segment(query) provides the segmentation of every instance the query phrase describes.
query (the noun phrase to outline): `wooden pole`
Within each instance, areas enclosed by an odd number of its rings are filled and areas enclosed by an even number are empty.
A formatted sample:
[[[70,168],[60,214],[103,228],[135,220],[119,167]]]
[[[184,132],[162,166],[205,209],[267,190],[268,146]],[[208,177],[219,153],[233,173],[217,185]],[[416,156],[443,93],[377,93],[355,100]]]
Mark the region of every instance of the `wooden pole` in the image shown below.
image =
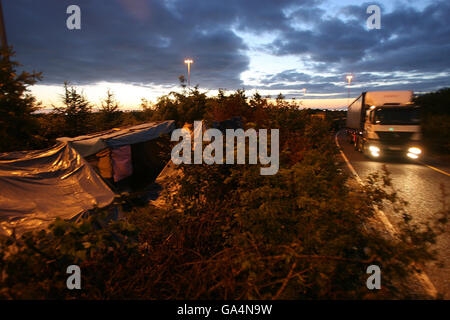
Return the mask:
[[[0,1],[0,33],[2,48],[4,50],[6,50],[8,47],[6,32],[4,21],[3,13],[2,4],[1,0]]]

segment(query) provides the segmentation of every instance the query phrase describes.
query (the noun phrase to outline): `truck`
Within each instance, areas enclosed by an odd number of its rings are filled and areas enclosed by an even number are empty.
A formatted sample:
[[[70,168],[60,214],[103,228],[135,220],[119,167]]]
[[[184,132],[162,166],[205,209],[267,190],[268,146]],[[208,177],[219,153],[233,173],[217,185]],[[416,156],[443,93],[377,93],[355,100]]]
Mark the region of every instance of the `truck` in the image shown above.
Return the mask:
[[[395,155],[409,158],[410,159],[420,159],[423,155],[423,148],[421,140],[421,135],[419,106],[413,103],[413,91],[372,91],[363,93],[349,105],[346,120],[346,129],[349,142],[354,145],[356,150],[371,158],[377,158]]]

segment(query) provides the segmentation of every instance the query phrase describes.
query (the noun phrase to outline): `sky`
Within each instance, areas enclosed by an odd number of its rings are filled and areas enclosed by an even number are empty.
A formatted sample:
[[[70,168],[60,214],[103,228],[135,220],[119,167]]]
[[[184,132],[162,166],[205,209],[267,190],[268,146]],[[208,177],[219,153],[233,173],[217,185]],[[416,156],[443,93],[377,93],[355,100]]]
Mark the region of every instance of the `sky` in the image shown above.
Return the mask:
[[[305,107],[342,107],[348,103],[348,88],[345,75],[353,74],[349,97],[353,98],[365,90],[412,90],[418,94],[450,86],[450,0],[373,1],[327,0],[63,0],[3,0],[3,8],[8,41],[16,52],[16,57],[25,71],[43,71],[43,79],[30,90],[44,106],[59,105],[64,81],[68,81],[81,90],[93,104],[100,104],[108,89],[113,91],[124,109],[138,109],[142,97],[154,102],[158,97],[180,88],[178,79],[180,75],[188,76],[184,58],[192,58],[194,62],[191,67],[191,84],[214,95],[219,88],[227,90],[246,89],[250,95],[257,91],[263,96],[283,94],[286,98],[300,100]],[[66,12],[68,5],[78,5],[81,11],[81,30],[69,30],[65,24],[69,16]],[[366,10],[372,4],[381,8],[381,29],[368,29],[366,22],[370,15]]]

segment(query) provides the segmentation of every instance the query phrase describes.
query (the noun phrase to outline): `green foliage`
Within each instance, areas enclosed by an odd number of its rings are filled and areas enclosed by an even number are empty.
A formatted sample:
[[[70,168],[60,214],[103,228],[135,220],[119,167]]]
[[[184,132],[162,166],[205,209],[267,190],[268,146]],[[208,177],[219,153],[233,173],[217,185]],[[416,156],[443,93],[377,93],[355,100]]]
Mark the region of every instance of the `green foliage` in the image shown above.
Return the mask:
[[[422,114],[426,116],[427,115],[434,115],[439,114],[446,115],[450,115],[450,110],[449,106],[450,98],[450,88],[444,88],[437,91],[422,95],[415,98],[415,103],[422,107]]]
[[[204,119],[215,121],[240,116],[247,127],[280,129],[280,170],[275,176],[261,176],[257,165],[199,165],[181,166],[180,178],[171,180],[177,192],[169,186],[162,194],[168,206],[161,208],[143,204],[132,196],[117,199],[114,205],[126,212],[126,220],[108,221],[108,209],[96,211],[89,219],[78,222],[56,221],[48,230],[25,234],[21,238],[7,237],[0,239],[0,298],[9,299],[73,298],[106,299],[275,299],[409,298],[408,291],[400,290],[399,282],[408,282],[417,265],[435,259],[431,246],[438,235],[449,231],[446,227],[449,211],[446,203],[432,224],[415,225],[405,210],[405,204],[392,189],[388,173],[372,175],[363,190],[349,187],[347,177],[339,163],[331,133],[332,115],[325,120],[312,116],[313,111],[299,109],[299,103],[285,101],[280,95],[274,103],[256,93],[249,99],[241,89],[227,96],[221,89],[217,97],[208,97],[196,87],[179,93],[173,92],[160,98],[154,106],[143,99],[143,112],[117,113],[117,104],[111,92],[107,93],[102,112],[94,115],[87,100],[66,82],[63,108],[52,114],[38,117],[43,134],[50,140],[59,136],[85,134],[97,129],[117,126],[106,117],[117,115],[117,123],[123,125],[152,120],[175,120],[180,128],[185,122]],[[29,75],[16,76],[11,65],[3,61],[2,76],[9,87],[1,90],[0,113],[26,120],[31,113],[34,99],[25,93],[26,86],[33,83]],[[405,221],[396,237],[387,237],[374,227],[376,207],[381,208],[389,202]],[[378,264],[383,270],[383,289],[376,293],[367,293],[365,268],[372,264]],[[77,263],[82,269],[82,291],[66,289],[66,267]],[[18,91],[11,101],[20,106],[16,114],[4,103],[16,87]],[[2,135],[21,137],[13,131],[2,131]]]
[[[429,115],[425,117],[422,121],[422,126],[423,134],[425,142],[429,145],[431,149],[440,153],[445,154],[450,154],[450,115],[445,114],[441,115],[437,114],[435,115]]]
[[[65,122],[66,130],[69,136],[75,136],[85,134],[90,131],[91,127],[91,123],[92,107],[89,102],[82,94],[78,93],[76,87],[69,87],[69,83],[65,81],[64,86],[64,94],[62,97],[63,107],[54,107],[56,113],[62,116]]]
[[[83,283],[91,290],[101,290],[105,285],[101,270],[105,268],[113,271],[122,263],[126,263],[126,258],[137,254],[136,227],[124,221],[113,222],[107,223],[106,214],[98,214],[80,223],[76,223],[58,220],[50,226],[49,230],[24,234],[20,239],[10,238],[0,239],[0,298],[40,299],[44,297],[51,299],[74,296],[69,294],[65,282],[67,278],[66,269],[69,265],[75,264],[80,266],[83,271]],[[75,296],[83,297],[83,292],[79,293],[75,292]]]
[[[180,93],[176,92],[172,92],[167,95],[160,97],[154,108],[152,115],[152,120],[175,120],[177,126],[182,127],[185,122],[191,123],[194,121],[203,119],[206,111],[207,98],[206,93],[198,91],[198,87],[195,87],[187,92]]]
[[[120,126],[122,121],[121,117],[121,113],[119,104],[116,99],[114,93],[107,89],[106,98],[102,101],[99,114],[100,118],[98,121],[101,126],[96,128],[97,130],[101,128],[103,130],[109,129],[111,128]]]
[[[416,265],[435,259],[431,247],[437,235],[446,231],[445,224],[448,219],[448,205],[445,204],[434,225],[415,225],[404,210],[405,205],[391,188],[388,173],[372,175],[363,190],[348,187],[347,177],[336,160],[336,150],[330,134],[329,122],[310,118],[303,112],[274,106],[268,114],[275,115],[277,109],[282,115],[264,121],[288,121],[294,130],[283,131],[281,153],[280,171],[275,176],[261,176],[257,165],[183,165],[181,177],[171,181],[179,190],[174,194],[169,186],[163,193],[167,206],[159,209],[150,205],[138,206],[133,199],[122,197],[115,205],[132,209],[127,214],[127,222],[99,222],[95,216],[80,224],[58,221],[50,230],[26,235],[18,241],[10,238],[1,241],[0,272],[0,292],[3,298],[180,299],[310,299],[409,298],[409,291],[400,290],[399,282],[409,282]],[[388,237],[372,226],[376,215],[375,207],[381,207],[390,202],[405,221],[396,237]],[[74,292],[65,289],[65,267],[78,263],[82,270],[82,290]],[[373,263],[383,269],[383,286],[381,291],[369,293],[365,285],[367,277],[366,268]]]
[[[422,114],[422,127],[424,139],[427,144],[430,148],[433,151],[445,154],[450,154],[450,88],[446,88],[420,96],[415,99],[415,103],[421,106]]]
[[[222,121],[238,116],[242,117],[245,121],[251,121],[251,110],[249,105],[247,102],[247,98],[244,90],[237,90],[236,92],[226,96],[223,91],[219,91],[218,99],[211,99],[210,103],[210,107],[205,115],[208,120]]]
[[[37,135],[38,123],[36,118],[31,114],[39,108],[34,97],[29,92],[28,87],[34,84],[41,79],[41,74],[24,72],[17,74],[18,63],[10,59],[14,57],[14,53],[10,49],[1,51],[0,70],[0,152],[22,150],[39,146],[41,138]]]
[[[391,239],[381,236],[380,230],[370,230],[366,228],[375,215],[374,205],[381,206],[386,200],[395,204],[400,212],[405,205],[397,197],[395,191],[389,192],[383,190],[389,186],[390,180],[374,174],[363,192],[355,192],[345,186],[346,177],[335,163],[334,150],[327,127],[322,120],[305,125],[304,136],[298,137],[299,143],[309,146],[304,152],[302,160],[291,164],[285,163],[277,175],[269,177],[260,176],[257,166],[185,166],[181,189],[176,198],[171,198],[171,206],[180,209],[165,217],[166,224],[182,227],[170,228],[170,238],[181,253],[192,252],[193,256],[184,256],[186,269],[176,266],[177,276],[171,284],[179,289],[164,298],[247,299],[269,299],[274,298],[293,299],[409,297],[407,292],[398,290],[398,280],[408,282],[413,273],[413,262],[421,263],[434,258],[431,247],[436,235],[433,227],[413,225],[405,212],[405,226],[400,232],[398,238]],[[370,297],[365,286],[366,269],[369,264],[379,264],[383,270],[383,291]]]

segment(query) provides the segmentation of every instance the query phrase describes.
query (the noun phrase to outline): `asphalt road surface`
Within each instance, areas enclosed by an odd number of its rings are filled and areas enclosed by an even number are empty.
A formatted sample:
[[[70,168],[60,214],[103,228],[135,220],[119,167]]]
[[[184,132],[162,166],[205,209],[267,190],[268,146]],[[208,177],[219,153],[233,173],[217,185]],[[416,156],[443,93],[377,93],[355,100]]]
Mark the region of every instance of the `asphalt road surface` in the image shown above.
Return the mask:
[[[385,164],[391,175],[393,185],[401,197],[409,203],[407,210],[411,215],[414,221],[420,222],[430,219],[438,210],[442,209],[444,197],[442,193],[442,187],[446,192],[445,200],[450,203],[450,163],[446,163],[435,160],[425,158],[420,162],[398,159],[389,159],[371,160],[355,150],[353,146],[349,144],[343,131],[338,133],[338,142],[343,152],[359,177],[364,181],[370,173],[381,170]],[[443,268],[438,267],[435,263],[431,263],[425,266],[425,271],[432,283],[440,294],[444,294],[444,299],[450,299],[450,232],[439,237],[436,245],[439,255],[438,259],[445,263]],[[400,217],[387,208],[383,210],[392,225],[397,226],[402,222]]]

